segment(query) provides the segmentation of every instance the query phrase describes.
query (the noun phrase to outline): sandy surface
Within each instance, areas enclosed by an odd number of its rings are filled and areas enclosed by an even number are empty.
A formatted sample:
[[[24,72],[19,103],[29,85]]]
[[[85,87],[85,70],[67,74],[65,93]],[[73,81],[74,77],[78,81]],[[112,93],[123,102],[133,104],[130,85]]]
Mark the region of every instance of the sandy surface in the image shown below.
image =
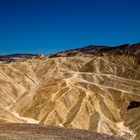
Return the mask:
[[[120,138],[116,138],[112,136],[108,136],[104,134],[93,133],[93,132],[83,130],[69,129],[56,127],[46,126],[37,125],[29,124],[4,124],[0,125],[0,139],[3,140],[124,140]]]
[[[31,123],[61,126],[67,128],[73,128],[89,130],[94,132],[103,133],[124,137],[131,139],[140,140],[140,106],[134,106],[129,109],[127,108],[135,101],[140,102],[140,67],[138,58],[133,56],[121,55],[110,55],[112,56],[78,57],[79,56],[71,57],[67,57],[47,58],[42,60],[36,59],[29,60],[22,62],[14,62],[6,64],[0,64],[0,123]]]

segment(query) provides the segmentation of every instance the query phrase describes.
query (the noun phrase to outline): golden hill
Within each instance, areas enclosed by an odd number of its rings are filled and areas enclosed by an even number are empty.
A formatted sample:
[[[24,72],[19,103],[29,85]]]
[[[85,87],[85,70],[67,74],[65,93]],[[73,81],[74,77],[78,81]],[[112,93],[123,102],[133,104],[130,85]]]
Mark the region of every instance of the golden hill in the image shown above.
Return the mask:
[[[58,56],[53,56],[42,59],[36,58],[27,60],[22,62],[0,63],[0,94],[1,92],[0,101],[0,123],[34,123],[39,124],[61,126],[61,127],[83,129],[101,133],[105,133],[111,135],[122,136],[123,138],[139,140],[140,138],[140,72],[140,59],[137,48],[137,55],[130,54],[128,53],[124,54],[116,53],[112,53],[88,56],[84,54],[72,56],[64,55],[65,52]],[[134,54],[136,54],[135,50]]]

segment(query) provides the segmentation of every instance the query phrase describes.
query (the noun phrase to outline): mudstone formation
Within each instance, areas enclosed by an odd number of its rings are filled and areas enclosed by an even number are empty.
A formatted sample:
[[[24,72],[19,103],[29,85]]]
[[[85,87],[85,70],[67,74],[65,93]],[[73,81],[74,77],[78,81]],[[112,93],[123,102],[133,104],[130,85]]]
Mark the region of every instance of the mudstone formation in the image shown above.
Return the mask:
[[[135,140],[140,140],[140,43],[132,45],[127,44],[116,47],[94,46],[89,46],[81,48],[62,52],[44,57],[35,56],[28,58],[22,58],[19,56],[10,56],[0,57],[0,123],[30,123],[47,125],[64,127],[65,128],[73,128],[89,130],[95,132],[103,133],[111,135],[120,136],[123,138]],[[23,61],[14,61],[18,59]]]

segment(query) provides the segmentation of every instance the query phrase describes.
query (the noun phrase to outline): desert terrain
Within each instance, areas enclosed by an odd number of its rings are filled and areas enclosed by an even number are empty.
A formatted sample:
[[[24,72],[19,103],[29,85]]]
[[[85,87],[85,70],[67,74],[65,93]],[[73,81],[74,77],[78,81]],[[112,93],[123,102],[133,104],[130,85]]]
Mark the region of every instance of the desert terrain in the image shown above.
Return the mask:
[[[117,137],[110,136],[103,134],[101,134],[89,131],[83,130],[62,128],[54,126],[44,126],[36,124],[25,124],[19,123],[21,124],[15,123],[10,123],[6,124],[1,124],[0,127],[0,139],[3,140],[40,140],[125,140],[125,139]]]
[[[9,57],[1,57],[0,68],[0,137],[10,139],[12,133],[10,132],[15,130],[17,139],[19,139],[19,130],[30,127],[34,129],[43,125],[44,131],[48,131],[49,127],[46,130],[45,126],[49,126],[53,129],[51,126],[63,127],[60,133],[61,137],[54,138],[44,135],[40,132],[35,136],[34,134],[34,139],[38,139],[42,134],[42,139],[55,140],[63,139],[66,140],[95,139],[93,135],[100,135],[90,132],[97,132],[103,134],[99,136],[102,140],[105,134],[124,138],[130,140],[140,140],[140,44],[126,45],[115,47],[106,47],[90,46],[83,48],[61,52],[53,55],[46,56],[34,56],[30,58]],[[73,138],[73,134],[70,133],[74,131],[79,133],[81,138]],[[69,135],[69,139],[62,137],[65,130]],[[82,138],[82,132],[88,134],[89,132],[90,138],[86,136]],[[33,133],[29,133],[29,138],[33,138]],[[116,138],[106,138],[109,139],[118,139]],[[58,133],[60,129],[58,128]],[[80,131],[79,129],[84,129]],[[88,132],[83,130],[88,130]],[[35,125],[28,125],[33,124]]]

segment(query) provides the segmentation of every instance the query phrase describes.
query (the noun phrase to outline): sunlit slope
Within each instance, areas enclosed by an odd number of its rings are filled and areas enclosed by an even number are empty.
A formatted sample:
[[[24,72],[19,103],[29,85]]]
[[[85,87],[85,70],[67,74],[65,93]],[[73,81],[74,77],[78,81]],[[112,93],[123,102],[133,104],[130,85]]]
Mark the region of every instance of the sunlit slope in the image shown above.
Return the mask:
[[[86,57],[82,56],[66,57],[46,58],[46,60],[38,60],[40,59],[29,60],[22,62],[15,62],[7,64],[0,64],[0,90],[1,94],[0,99],[0,122],[5,122],[40,123],[50,125],[55,125],[72,128],[79,128],[107,134],[123,136],[128,138],[132,137],[136,134],[135,139],[140,140],[140,114],[140,108],[138,104],[140,101],[140,72],[139,57],[126,55],[115,55]]]

